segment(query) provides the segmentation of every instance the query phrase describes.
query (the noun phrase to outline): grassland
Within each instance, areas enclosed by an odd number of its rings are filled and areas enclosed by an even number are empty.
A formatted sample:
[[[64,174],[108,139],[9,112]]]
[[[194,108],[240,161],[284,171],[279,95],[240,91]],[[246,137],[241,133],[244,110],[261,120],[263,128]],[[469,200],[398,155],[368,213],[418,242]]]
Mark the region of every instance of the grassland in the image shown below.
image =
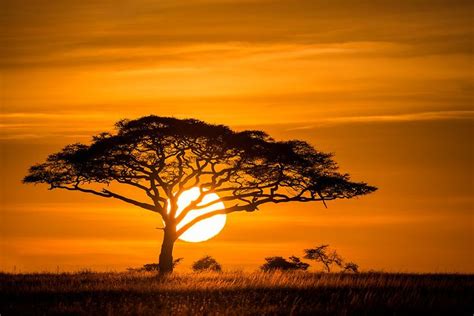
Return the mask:
[[[231,272],[207,274],[177,274],[161,279],[149,272],[121,273],[30,274],[0,274],[0,312],[1,316],[14,315],[54,315],[61,314],[84,315],[287,315],[352,315],[356,314],[395,315],[413,314],[424,315],[440,314],[451,315],[472,315],[474,311],[474,275],[438,274],[399,274],[377,273],[340,274],[300,273],[251,273]]]

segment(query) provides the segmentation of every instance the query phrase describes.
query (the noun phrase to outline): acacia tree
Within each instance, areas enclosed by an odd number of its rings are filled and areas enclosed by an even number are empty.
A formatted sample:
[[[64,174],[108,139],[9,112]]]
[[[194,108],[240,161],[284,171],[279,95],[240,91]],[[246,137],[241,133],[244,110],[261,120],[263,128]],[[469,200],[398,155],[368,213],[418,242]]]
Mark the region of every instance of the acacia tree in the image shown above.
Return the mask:
[[[304,141],[276,141],[261,131],[246,131],[236,132],[223,125],[212,125],[198,120],[153,116],[147,116],[134,120],[122,120],[117,123],[115,133],[102,133],[94,137],[89,145],[77,143],[67,146],[59,152],[50,155],[45,162],[31,167],[23,183],[46,183],[50,188],[77,191],[102,197],[116,199],[160,215],[164,223],[164,234],[159,261],[159,268],[162,273],[172,272],[173,266],[172,252],[175,241],[187,230],[198,222],[216,215],[237,212],[254,212],[261,204],[272,203],[322,201],[349,198],[370,193],[377,189],[364,183],[351,182],[348,174],[339,173],[331,154],[320,152]],[[205,196],[215,192],[225,204],[226,208],[199,215],[178,229],[177,226],[191,210],[206,208],[220,200],[202,203]],[[182,193],[193,187],[198,187],[200,195],[179,213],[177,201]],[[143,195],[124,193],[119,187],[134,188]]]
[[[330,245],[321,245],[314,248],[304,250],[305,254],[304,258],[307,259],[314,260],[323,264],[325,269],[328,274],[331,270],[331,266],[334,264],[339,267],[343,267],[343,260],[341,256],[334,250],[330,251],[328,247]],[[347,270],[351,270],[350,266]],[[356,264],[351,263],[351,266]]]

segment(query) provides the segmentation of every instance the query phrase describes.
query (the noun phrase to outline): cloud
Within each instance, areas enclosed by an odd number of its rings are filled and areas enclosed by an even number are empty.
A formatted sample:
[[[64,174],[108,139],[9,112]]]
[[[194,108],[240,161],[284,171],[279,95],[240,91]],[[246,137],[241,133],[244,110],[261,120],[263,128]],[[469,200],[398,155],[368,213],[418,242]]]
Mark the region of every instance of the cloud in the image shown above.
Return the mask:
[[[95,113],[1,113],[0,117],[2,132],[0,135],[0,139],[7,140],[13,140],[60,137],[85,139],[89,139],[93,135],[103,130],[111,130],[115,121],[124,118],[119,115],[106,116],[104,113],[98,112]],[[449,120],[474,120],[474,111],[464,111],[439,111],[395,114],[357,116],[358,115],[325,117],[306,121],[296,121],[286,120],[283,122],[274,121],[273,124],[282,124],[292,126],[286,131],[312,129],[324,126],[351,124],[394,123]],[[255,125],[261,126],[269,123],[265,122],[244,124],[248,128]],[[179,117],[188,117],[190,116],[189,115],[173,115]]]
[[[303,125],[286,130],[295,130],[312,129],[319,126],[326,125],[348,124],[355,123],[379,123],[402,122],[425,121],[452,120],[474,120],[474,111],[438,111],[436,112],[430,112],[410,113],[390,115],[378,115],[356,116],[351,116],[327,118],[323,118],[315,122],[313,122],[307,125]]]
[[[473,32],[471,25],[472,1],[416,1],[391,3],[386,1],[354,1],[334,2],[309,0],[297,1],[189,1],[178,3],[170,1],[106,1],[98,3],[87,1],[68,0],[60,2],[38,1],[6,1],[0,14],[2,50],[0,54],[0,67],[11,68],[109,64],[150,62],[176,58],[175,54],[161,54],[160,50],[167,47],[185,47],[199,44],[244,43],[251,45],[297,44],[324,45],[364,42],[389,42],[410,46],[404,54],[411,55],[461,53],[468,54],[472,53],[471,40]],[[141,49],[148,52],[130,55],[130,50]]]
[[[67,113],[18,112],[11,113],[0,113],[0,125],[1,129],[0,136],[0,140],[14,140],[63,137],[72,138],[89,138],[100,130],[104,126],[108,126],[112,128],[114,122],[122,118],[118,115],[112,115],[100,112],[92,113],[77,112]]]

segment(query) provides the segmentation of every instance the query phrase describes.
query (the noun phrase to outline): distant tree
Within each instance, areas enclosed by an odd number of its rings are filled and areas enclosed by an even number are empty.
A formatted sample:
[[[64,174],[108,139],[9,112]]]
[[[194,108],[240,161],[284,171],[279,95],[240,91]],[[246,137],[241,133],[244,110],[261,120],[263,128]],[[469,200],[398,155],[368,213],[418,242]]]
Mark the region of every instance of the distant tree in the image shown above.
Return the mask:
[[[155,263],[150,263],[152,264],[147,264],[143,265],[142,269],[140,270],[147,271],[159,271],[159,264]],[[177,266],[183,259],[184,258],[178,258],[173,261],[173,268]]]
[[[284,271],[293,270],[301,270],[306,271],[310,265],[301,261],[300,258],[293,256],[289,257],[289,261],[284,258],[280,256],[275,257],[269,257],[265,258],[266,263],[261,266],[261,270],[267,272],[280,270]]]
[[[348,262],[344,264],[343,272],[350,272],[357,273],[359,272],[359,268],[358,264],[352,262]]]
[[[89,145],[77,143],[69,145],[59,152],[50,155],[44,163],[32,166],[24,179],[24,183],[45,183],[51,189],[60,189],[85,193],[105,198],[116,199],[134,206],[159,214],[165,224],[159,263],[161,274],[173,271],[173,249],[175,241],[194,224],[216,215],[237,212],[253,212],[266,203],[306,202],[320,201],[326,205],[326,201],[353,197],[372,193],[377,189],[362,182],[351,182],[348,174],[339,173],[331,154],[320,152],[304,141],[276,141],[262,131],[246,131],[236,132],[223,125],[213,125],[194,119],[179,119],[167,117],[148,116],[133,120],[123,120],[116,123],[116,133],[102,133],[93,137]],[[193,187],[200,188],[200,196],[178,214],[178,200],[182,193]],[[227,203],[225,208],[203,214],[177,228],[190,211],[205,208],[220,202]],[[212,193],[218,194],[221,198],[208,203],[203,203],[203,198]]]
[[[155,263],[150,263],[152,264],[147,264],[143,265],[143,266],[140,270],[149,272],[154,271],[159,271],[159,265]]]
[[[209,256],[204,256],[204,257],[200,259],[193,263],[192,268],[194,272],[202,272],[206,271],[219,272],[223,271],[221,266],[213,257]]]
[[[343,263],[343,259],[339,256],[335,250],[329,251],[329,245],[322,245],[314,248],[304,250],[305,254],[304,258],[316,261],[322,263],[326,271],[330,273],[332,265],[335,265],[342,268]]]

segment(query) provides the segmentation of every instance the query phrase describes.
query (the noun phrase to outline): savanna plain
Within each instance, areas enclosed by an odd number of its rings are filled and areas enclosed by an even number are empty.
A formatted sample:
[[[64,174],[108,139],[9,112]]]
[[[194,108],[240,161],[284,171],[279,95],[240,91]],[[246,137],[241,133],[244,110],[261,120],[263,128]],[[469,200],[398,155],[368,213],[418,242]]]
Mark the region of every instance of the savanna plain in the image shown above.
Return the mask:
[[[0,315],[56,315],[60,314],[77,315],[362,315],[472,315],[474,308],[474,276],[459,274],[411,274],[368,272],[358,273],[266,272],[175,273],[171,275],[158,277],[155,272],[118,272],[104,273],[84,271],[78,273],[0,274]]]

